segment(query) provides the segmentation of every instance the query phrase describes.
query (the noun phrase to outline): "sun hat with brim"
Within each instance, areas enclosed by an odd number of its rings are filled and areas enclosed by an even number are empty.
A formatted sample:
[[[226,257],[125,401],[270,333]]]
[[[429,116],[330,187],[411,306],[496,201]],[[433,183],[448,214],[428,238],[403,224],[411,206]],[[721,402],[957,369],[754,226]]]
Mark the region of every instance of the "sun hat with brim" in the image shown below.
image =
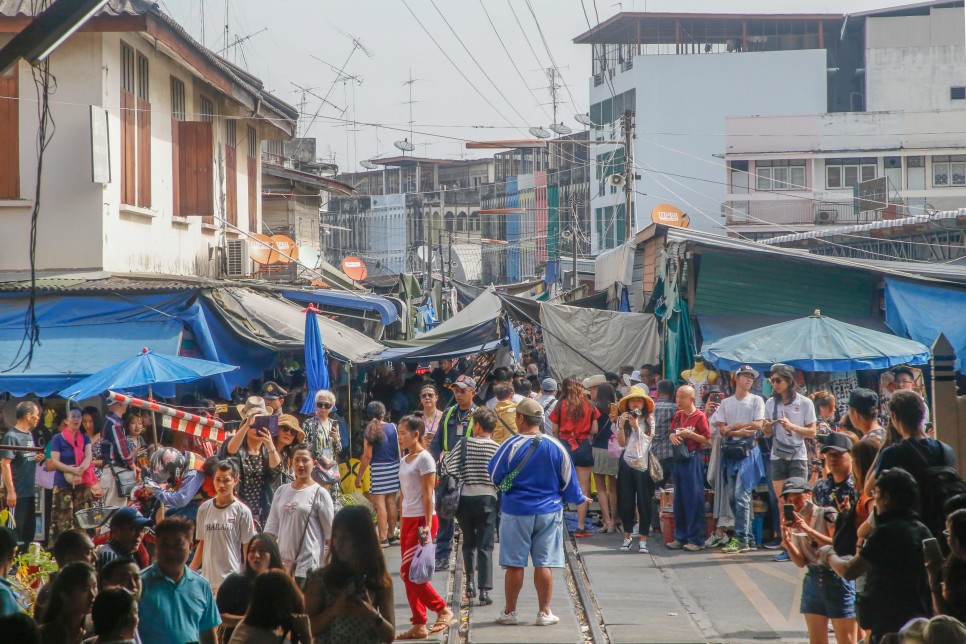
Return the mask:
[[[635,370],[629,374],[624,374],[622,379],[625,385],[625,386],[632,387],[636,384],[642,383],[643,379],[641,375],[639,370]]]
[[[624,397],[622,397],[618,403],[618,408],[621,413],[625,413],[628,409],[628,404],[630,400],[637,399],[643,399],[645,403],[645,408],[648,414],[654,413],[654,402],[650,397],[645,389],[637,386],[633,386]]]
[[[607,383],[606,377],[602,374],[597,374],[590,376],[586,377],[582,382],[582,384],[585,389],[589,389],[592,387],[599,387],[599,386]]]
[[[252,415],[260,414],[265,415],[269,414],[263,398],[258,396],[250,396],[244,404],[240,404],[236,406],[238,412],[242,419],[245,419]]]
[[[300,426],[298,420],[295,416],[288,414],[284,414],[279,417],[279,427],[287,427],[291,429],[295,432],[296,436],[295,444],[304,443],[306,435],[304,431]]]

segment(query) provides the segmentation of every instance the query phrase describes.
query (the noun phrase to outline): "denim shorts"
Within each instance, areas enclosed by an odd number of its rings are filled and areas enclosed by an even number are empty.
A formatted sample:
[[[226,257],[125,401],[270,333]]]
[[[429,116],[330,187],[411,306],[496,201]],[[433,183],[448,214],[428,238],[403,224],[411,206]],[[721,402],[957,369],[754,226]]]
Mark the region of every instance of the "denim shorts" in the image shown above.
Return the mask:
[[[500,537],[499,548],[499,562],[502,567],[526,567],[531,559],[533,567],[564,568],[563,533],[563,512],[561,510],[551,513],[532,515],[516,515],[502,514],[499,530]]]
[[[808,474],[808,462],[804,460],[771,459],[771,481],[783,481],[793,477],[807,478]]]
[[[856,618],[854,582],[843,579],[829,568],[823,566],[809,565],[807,573],[804,577],[800,609],[801,614],[815,614],[831,619]]]

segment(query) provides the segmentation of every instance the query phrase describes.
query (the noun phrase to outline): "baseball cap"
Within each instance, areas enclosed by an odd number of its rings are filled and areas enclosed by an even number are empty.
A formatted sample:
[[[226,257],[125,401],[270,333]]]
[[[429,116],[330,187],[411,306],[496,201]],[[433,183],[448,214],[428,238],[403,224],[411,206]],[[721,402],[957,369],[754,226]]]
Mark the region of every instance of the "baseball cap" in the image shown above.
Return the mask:
[[[529,398],[525,398],[518,403],[516,407],[516,413],[533,418],[543,418],[543,408],[536,400]]]
[[[554,379],[550,378],[545,378],[541,383],[540,387],[542,391],[554,392],[558,391],[558,384]]]
[[[112,527],[124,525],[133,525],[139,528],[146,526],[151,523],[151,520],[140,515],[138,511],[132,507],[124,507],[119,509],[111,516],[110,525]]]
[[[842,452],[847,452],[851,450],[852,446],[852,441],[846,434],[839,432],[832,432],[824,438],[824,442],[821,446],[821,452],[825,452],[831,450]]]
[[[735,377],[736,376],[747,374],[751,375],[753,378],[757,379],[760,375],[758,371],[753,368],[749,365],[741,365],[735,373]]]
[[[477,384],[475,380],[471,377],[464,375],[460,375],[452,385],[450,385],[450,388],[455,388],[457,387],[464,390],[470,389],[477,390]]]
[[[287,390],[286,390],[276,383],[271,381],[265,383],[262,389],[262,398],[269,400],[276,400],[282,398],[288,394]]]
[[[872,390],[863,388],[859,388],[852,391],[849,398],[848,406],[855,409],[860,415],[867,416],[878,414],[879,399],[877,394]]]
[[[792,477],[785,481],[782,488],[782,496],[795,493],[811,492],[811,487],[805,479],[801,477]]]

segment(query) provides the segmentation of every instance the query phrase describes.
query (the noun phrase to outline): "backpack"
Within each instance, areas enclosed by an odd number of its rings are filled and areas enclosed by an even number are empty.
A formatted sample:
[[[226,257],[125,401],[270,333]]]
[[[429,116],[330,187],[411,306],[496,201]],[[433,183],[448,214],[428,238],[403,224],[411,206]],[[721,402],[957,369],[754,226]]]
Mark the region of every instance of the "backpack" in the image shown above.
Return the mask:
[[[921,476],[917,477],[920,488],[920,519],[944,548],[944,552],[948,555],[948,544],[943,535],[946,519],[944,505],[948,499],[960,494],[966,494],[966,483],[950,460],[950,448],[942,442],[943,464],[930,467],[923,455],[912,443],[905,442],[907,450],[913,452],[923,467]]]

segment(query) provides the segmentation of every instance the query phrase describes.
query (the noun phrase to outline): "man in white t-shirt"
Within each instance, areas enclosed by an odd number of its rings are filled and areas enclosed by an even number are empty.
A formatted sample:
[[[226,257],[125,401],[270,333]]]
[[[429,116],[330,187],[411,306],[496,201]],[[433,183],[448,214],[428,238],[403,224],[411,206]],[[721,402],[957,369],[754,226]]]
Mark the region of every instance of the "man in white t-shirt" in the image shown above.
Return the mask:
[[[711,424],[723,439],[720,445],[721,455],[719,468],[722,473],[723,485],[720,492],[731,508],[735,522],[734,526],[735,536],[728,542],[723,551],[730,554],[749,551],[756,548],[752,530],[752,515],[751,500],[754,487],[763,474],[760,450],[756,442],[757,432],[761,430],[765,417],[765,402],[750,391],[759,373],[749,365],[743,365],[735,372],[735,393],[721,402],[711,419]]]
[[[509,368],[503,367],[498,367],[493,370],[492,379],[491,392],[493,387],[499,384],[508,384],[512,390],[513,379],[513,373]],[[498,398],[494,395],[486,402],[486,406],[495,410],[498,402]],[[523,396],[514,392],[511,397],[512,403],[515,405],[525,398]]]
[[[199,508],[196,520],[196,537],[198,543],[190,568],[201,573],[211,586],[213,593],[217,594],[218,589],[228,575],[242,571],[248,544],[255,533],[253,516],[249,508],[234,497],[234,491],[238,478],[232,461],[226,460],[217,464],[214,477],[215,497],[203,503]]]

